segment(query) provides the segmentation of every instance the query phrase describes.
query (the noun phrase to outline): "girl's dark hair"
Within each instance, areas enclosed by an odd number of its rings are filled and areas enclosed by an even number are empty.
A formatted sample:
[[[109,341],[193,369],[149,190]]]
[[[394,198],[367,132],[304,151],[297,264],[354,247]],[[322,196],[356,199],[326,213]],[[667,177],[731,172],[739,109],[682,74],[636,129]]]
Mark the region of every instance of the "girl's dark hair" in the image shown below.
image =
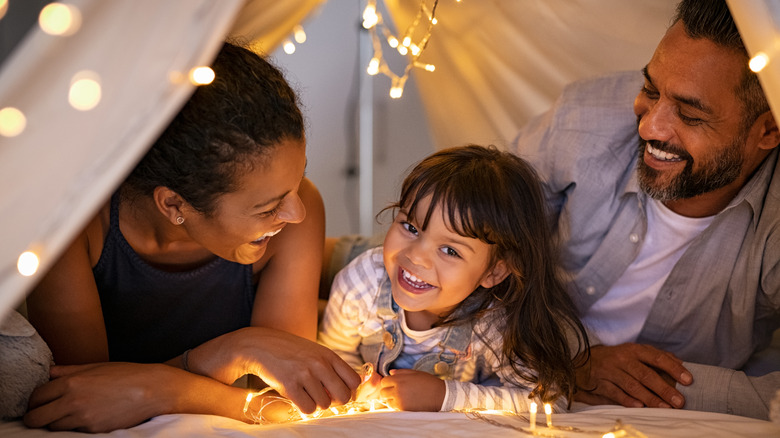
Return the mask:
[[[498,356],[509,362],[518,376],[536,385],[530,397],[538,395],[547,403],[565,394],[571,402],[575,387],[575,355],[587,360],[588,343],[587,336],[565,287],[558,274],[558,258],[546,214],[547,208],[538,175],[530,165],[518,156],[498,150],[492,146],[468,145],[441,150],[421,161],[403,181],[399,202],[387,208],[405,208],[411,218],[420,201],[430,195],[431,201],[420,229],[425,230],[436,206],[441,206],[452,230],[465,237],[476,238],[491,245],[490,269],[500,260],[505,263],[510,273],[504,281],[488,290],[480,286],[439,325],[462,323],[490,317],[505,338]],[[570,340],[576,338],[578,352],[571,351]]]
[[[164,186],[176,192],[197,210],[206,215],[213,214],[219,196],[236,190],[238,177],[267,155],[269,151],[285,140],[304,140],[304,120],[298,104],[298,98],[279,70],[253,51],[230,43],[224,43],[211,67],[216,75],[212,84],[200,86],[125,181],[124,189],[134,195],[151,196],[155,187]]]
[[[694,39],[704,38],[720,46],[740,54],[745,59],[741,80],[735,91],[743,106],[743,127],[750,127],[760,115],[771,109],[759,81],[757,74],[749,69],[748,61],[749,55],[725,0],[682,0],[677,6],[673,23],[682,22],[687,35]]]

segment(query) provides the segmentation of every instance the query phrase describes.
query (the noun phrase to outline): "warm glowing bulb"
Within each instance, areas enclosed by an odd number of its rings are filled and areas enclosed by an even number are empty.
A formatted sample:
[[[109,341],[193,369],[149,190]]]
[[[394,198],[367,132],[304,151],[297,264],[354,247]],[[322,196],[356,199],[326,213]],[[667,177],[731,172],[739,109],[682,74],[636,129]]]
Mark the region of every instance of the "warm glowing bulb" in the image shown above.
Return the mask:
[[[7,137],[13,137],[22,133],[26,126],[26,118],[22,112],[18,109],[13,107],[6,107],[0,110],[0,135]]]
[[[250,391],[250,393],[248,393],[246,398],[246,402],[251,402],[252,398],[253,400],[253,395]]]
[[[424,67],[424,68],[426,71],[431,72],[435,71],[435,65],[431,64],[426,64]]]
[[[42,30],[49,34],[59,36],[65,36],[74,34],[79,28],[81,23],[81,16],[80,12],[75,6],[56,2],[47,5],[42,9],[39,15],[39,24]]]
[[[363,21],[363,27],[367,29],[371,28],[377,24],[379,19],[376,11],[375,4],[369,3],[364,10],[362,15]]]
[[[411,53],[412,51],[413,56],[418,56],[421,50],[416,44],[411,44],[410,47]]]
[[[608,432],[601,437],[604,438],[615,438],[615,437],[614,433],[610,432]]]
[[[404,38],[402,42],[402,45],[406,47],[409,47],[411,43],[411,38],[408,36],[404,37]]]
[[[431,18],[431,23],[432,25],[436,25],[438,23],[438,19],[434,18],[432,20]]]
[[[94,72],[85,70],[80,72],[73,76],[69,91],[68,100],[71,106],[76,109],[82,111],[87,111],[96,107],[100,103],[102,92],[99,76]]]
[[[37,271],[39,266],[39,260],[36,254],[30,251],[26,251],[21,254],[18,259],[17,264],[17,268],[20,274],[24,276],[30,276],[34,275]]]
[[[535,402],[531,402],[529,409],[529,412],[532,413],[537,413],[537,405]]]
[[[403,92],[403,88],[399,86],[394,86],[390,89],[389,94],[389,96],[394,99],[397,99],[402,97]]]
[[[375,57],[371,59],[367,68],[367,73],[372,76],[377,74],[379,71],[379,59]]]
[[[6,14],[8,7],[8,0],[0,0],[0,18],[1,18]]]
[[[389,46],[393,48],[397,48],[399,44],[399,42],[397,38],[391,35],[392,36],[388,36],[387,41]]]
[[[306,41],[306,34],[302,26],[300,25],[296,25],[293,29],[294,38],[297,43],[302,44]]]
[[[754,57],[750,59],[749,64],[749,68],[754,72],[758,72],[765,68],[769,61],[769,58],[767,54],[763,52],[758,52]]]
[[[210,67],[206,66],[200,66],[194,68],[190,70],[189,75],[189,79],[192,84],[197,85],[207,85],[213,82],[215,78],[215,72]]]
[[[403,46],[398,46],[397,50],[401,55],[405,55],[409,52],[408,51],[407,47]]]
[[[284,52],[288,54],[292,54],[295,52],[296,48],[293,42],[289,40],[285,40],[283,44],[283,48]]]

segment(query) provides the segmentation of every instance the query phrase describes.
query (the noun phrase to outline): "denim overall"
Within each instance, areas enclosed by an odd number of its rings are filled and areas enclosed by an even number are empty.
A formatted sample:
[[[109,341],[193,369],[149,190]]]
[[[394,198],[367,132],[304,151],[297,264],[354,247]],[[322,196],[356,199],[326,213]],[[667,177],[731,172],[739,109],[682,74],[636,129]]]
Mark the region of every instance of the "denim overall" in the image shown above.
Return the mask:
[[[384,280],[380,283],[377,299],[377,314],[382,320],[383,329],[363,338],[359,348],[363,361],[374,365],[374,369],[383,376],[387,376],[392,362],[396,360],[402,352],[404,339],[398,314],[399,308],[392,298],[391,282],[386,273]],[[473,327],[473,322],[446,327],[447,331],[443,339],[435,350],[424,355],[414,364],[413,369],[427,372],[442,378],[448,379],[452,377],[456,362],[460,358],[468,358],[470,354],[470,344]]]

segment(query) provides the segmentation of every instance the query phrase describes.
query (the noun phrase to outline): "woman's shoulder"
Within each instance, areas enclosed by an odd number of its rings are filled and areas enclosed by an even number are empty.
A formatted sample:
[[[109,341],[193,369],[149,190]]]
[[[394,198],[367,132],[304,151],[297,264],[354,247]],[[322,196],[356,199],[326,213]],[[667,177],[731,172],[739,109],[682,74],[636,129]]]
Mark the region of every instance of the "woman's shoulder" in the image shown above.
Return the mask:
[[[89,255],[91,266],[95,266],[100,258],[102,252],[106,237],[110,229],[111,211],[111,201],[109,200],[101,206],[97,212],[89,221],[76,238],[86,245]]]

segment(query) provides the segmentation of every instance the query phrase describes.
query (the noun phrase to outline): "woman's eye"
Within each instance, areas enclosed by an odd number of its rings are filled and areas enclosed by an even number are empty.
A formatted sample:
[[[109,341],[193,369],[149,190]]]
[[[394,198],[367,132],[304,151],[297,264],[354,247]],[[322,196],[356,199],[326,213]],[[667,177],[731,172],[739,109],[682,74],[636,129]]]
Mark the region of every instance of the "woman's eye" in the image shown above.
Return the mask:
[[[450,247],[443,247],[442,250],[445,254],[449,256],[461,258],[458,252],[452,248]]]
[[[275,216],[280,212],[282,205],[281,203],[271,210],[260,213],[257,215],[263,218]]]
[[[415,226],[408,222],[402,222],[402,226],[409,232],[415,235],[419,234],[418,233],[418,231]]]

